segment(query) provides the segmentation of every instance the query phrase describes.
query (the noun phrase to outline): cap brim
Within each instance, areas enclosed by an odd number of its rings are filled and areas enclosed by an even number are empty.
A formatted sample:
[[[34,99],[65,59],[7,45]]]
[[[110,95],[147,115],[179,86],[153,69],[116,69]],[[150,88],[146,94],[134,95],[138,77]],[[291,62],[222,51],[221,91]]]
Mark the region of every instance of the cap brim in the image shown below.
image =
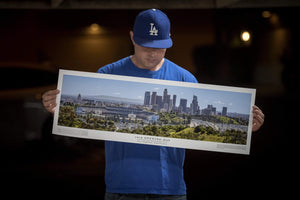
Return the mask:
[[[135,37],[133,38],[135,43],[141,46],[151,48],[162,48],[162,49],[166,48],[170,48],[173,44],[172,40],[171,38],[162,40],[146,40],[143,38],[144,39],[137,37]]]

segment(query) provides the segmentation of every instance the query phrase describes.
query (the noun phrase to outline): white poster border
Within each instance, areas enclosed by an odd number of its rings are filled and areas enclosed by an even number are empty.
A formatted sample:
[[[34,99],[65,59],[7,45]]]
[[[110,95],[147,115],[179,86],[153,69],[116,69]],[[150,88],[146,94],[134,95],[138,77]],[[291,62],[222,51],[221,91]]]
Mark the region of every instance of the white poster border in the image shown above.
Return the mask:
[[[252,125],[253,115],[252,111],[255,100],[256,90],[251,88],[247,88],[217,85],[185,82],[174,81],[154,79],[115,75],[68,70],[59,69],[59,74],[57,87],[61,92],[63,85],[63,79],[64,75],[70,75],[74,76],[95,78],[113,80],[117,80],[131,82],[157,84],[168,86],[175,86],[191,88],[212,90],[219,91],[227,91],[251,94],[251,101],[249,107],[250,107],[248,128],[247,133],[247,139],[246,144],[238,144],[224,143],[205,141],[186,139],[166,137],[143,135],[128,133],[95,130],[91,129],[77,128],[58,125],[58,120],[61,97],[61,93],[58,95],[56,100],[57,104],[54,114],[53,128],[52,133],[58,135],[81,138],[103,140],[134,143],[140,144],[164,146],[199,150],[203,150],[220,152],[242,154],[250,154],[250,148],[252,132]]]

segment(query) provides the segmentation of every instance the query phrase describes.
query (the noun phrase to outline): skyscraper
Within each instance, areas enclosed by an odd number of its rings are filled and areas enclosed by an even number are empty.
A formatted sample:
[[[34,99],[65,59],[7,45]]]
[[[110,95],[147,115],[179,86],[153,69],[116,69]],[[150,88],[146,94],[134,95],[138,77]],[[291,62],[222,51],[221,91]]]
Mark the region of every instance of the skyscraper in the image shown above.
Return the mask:
[[[169,101],[169,106],[168,104],[169,108],[168,106],[168,112],[171,112],[173,109],[173,100],[171,98]]]
[[[180,99],[180,108],[182,112],[186,113],[187,109],[187,99]]]
[[[156,98],[157,92],[152,92],[151,100],[150,104],[151,102],[151,105],[155,105],[156,103]]]
[[[156,101],[155,105],[156,103],[159,107],[159,108],[163,107],[163,105],[162,96],[158,95],[156,95]]]
[[[81,95],[80,92],[77,98],[77,102],[80,103],[81,103],[82,97],[81,99]]]
[[[164,105],[166,103],[168,103],[168,98],[167,100],[168,96],[168,92],[167,89],[164,89],[163,97],[163,101]]]
[[[197,114],[199,110],[198,99],[197,101],[197,96],[194,95],[193,98],[191,106],[191,112],[192,110],[191,114]]]
[[[227,116],[227,107],[223,107],[222,112],[222,116]]]
[[[177,107],[176,106],[176,100],[177,96],[175,95],[173,95],[173,108]]]
[[[150,92],[148,91],[145,92],[144,101],[144,105],[150,105]]]

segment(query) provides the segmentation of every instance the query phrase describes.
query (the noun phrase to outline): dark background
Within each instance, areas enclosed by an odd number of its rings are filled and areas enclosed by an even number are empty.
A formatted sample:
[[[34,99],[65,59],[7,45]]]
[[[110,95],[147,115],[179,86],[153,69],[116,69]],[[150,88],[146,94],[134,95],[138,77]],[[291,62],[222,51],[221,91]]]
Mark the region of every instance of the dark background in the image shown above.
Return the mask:
[[[95,72],[99,67],[134,53],[129,38],[129,31],[132,27],[136,14],[144,9],[154,7],[162,9],[169,17],[171,22],[171,32],[174,46],[168,50],[166,57],[193,73],[200,83],[206,83],[257,88],[256,104],[265,112],[265,124],[259,132],[253,134],[250,155],[243,155],[191,150],[186,150],[185,177],[189,199],[252,198],[281,198],[288,199],[294,197],[298,177],[297,141],[299,132],[297,124],[299,112],[299,35],[298,24],[300,8],[295,1],[222,1],[174,1],[172,5],[169,1],[107,1],[107,5],[101,1],[58,0],[46,1],[14,1],[0,1],[0,122],[1,190],[3,196],[30,198],[50,198],[103,199],[105,190],[104,177],[104,142],[92,140],[72,138],[52,135],[52,115],[46,112],[41,103],[41,94],[50,89],[56,88],[58,68]],[[240,41],[240,33],[247,29],[251,34],[251,40],[247,42]]]

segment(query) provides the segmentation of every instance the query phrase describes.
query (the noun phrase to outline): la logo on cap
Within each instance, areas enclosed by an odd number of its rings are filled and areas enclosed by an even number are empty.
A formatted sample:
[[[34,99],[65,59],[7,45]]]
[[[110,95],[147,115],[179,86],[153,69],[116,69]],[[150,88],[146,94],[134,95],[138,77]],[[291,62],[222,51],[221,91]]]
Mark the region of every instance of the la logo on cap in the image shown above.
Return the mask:
[[[150,23],[150,27],[151,25],[150,29],[149,33],[150,31],[150,35],[154,36],[158,36],[158,31],[154,25],[154,23]]]

